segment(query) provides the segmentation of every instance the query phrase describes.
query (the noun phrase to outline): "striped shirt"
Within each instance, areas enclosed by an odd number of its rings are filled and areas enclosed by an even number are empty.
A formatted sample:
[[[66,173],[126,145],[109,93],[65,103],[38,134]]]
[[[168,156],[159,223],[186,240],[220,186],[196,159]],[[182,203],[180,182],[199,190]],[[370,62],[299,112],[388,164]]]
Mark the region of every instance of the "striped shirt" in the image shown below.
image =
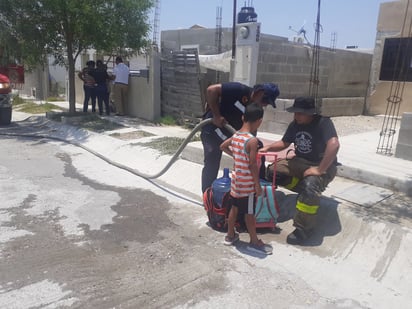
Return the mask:
[[[250,194],[255,192],[254,181],[249,166],[250,162],[249,153],[247,153],[246,148],[247,143],[250,139],[255,137],[251,133],[247,132],[242,132],[238,131],[233,135],[231,145],[234,161],[234,169],[232,173],[231,192],[231,196],[236,198],[249,196]]]
[[[83,67],[82,73],[84,84],[84,86],[89,87],[94,87],[95,85],[95,81],[92,75],[92,72],[95,70],[87,67],[85,67],[84,69]]]

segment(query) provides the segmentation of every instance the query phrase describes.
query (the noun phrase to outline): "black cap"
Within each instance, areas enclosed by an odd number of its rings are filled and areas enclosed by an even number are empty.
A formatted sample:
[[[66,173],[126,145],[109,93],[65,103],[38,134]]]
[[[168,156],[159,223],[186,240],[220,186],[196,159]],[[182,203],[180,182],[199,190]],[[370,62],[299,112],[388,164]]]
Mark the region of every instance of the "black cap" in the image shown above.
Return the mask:
[[[299,113],[303,113],[309,115],[313,115],[317,114],[316,112],[315,101],[313,97],[297,97],[294,101],[293,106],[286,109],[289,112],[294,113],[298,112]]]

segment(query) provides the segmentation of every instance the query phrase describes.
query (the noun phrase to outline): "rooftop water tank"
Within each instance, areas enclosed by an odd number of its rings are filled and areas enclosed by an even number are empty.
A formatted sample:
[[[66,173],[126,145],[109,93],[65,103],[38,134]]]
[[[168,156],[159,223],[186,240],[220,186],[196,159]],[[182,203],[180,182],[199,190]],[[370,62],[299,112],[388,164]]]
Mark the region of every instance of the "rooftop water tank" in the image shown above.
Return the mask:
[[[239,24],[244,23],[257,22],[257,15],[253,7],[242,7],[239,13],[238,14],[237,23]]]

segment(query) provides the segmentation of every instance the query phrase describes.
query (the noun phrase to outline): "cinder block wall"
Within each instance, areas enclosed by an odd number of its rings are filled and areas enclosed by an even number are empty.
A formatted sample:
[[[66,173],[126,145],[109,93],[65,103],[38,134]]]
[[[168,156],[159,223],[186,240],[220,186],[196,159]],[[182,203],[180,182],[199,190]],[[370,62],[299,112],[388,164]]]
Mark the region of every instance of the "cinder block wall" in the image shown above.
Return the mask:
[[[307,95],[309,91],[309,85],[312,63],[312,50],[307,46],[290,42],[285,38],[268,35],[262,35],[260,44],[257,82],[274,82],[279,84],[282,98],[292,98],[303,95]],[[343,97],[363,97],[366,95],[372,55],[358,52],[343,50],[332,51],[322,48],[320,51],[320,58],[319,75],[320,79],[319,92],[319,97],[328,97],[332,98]]]
[[[323,47],[320,52],[320,61],[319,74],[320,78],[319,95],[323,100],[321,113],[326,116],[335,116],[358,115],[363,113],[372,59],[372,55],[348,50],[341,50],[331,51]],[[257,83],[266,82],[273,82],[278,84],[280,88],[280,99],[293,99],[298,96],[309,95],[309,82],[312,65],[312,48],[291,42],[286,38],[273,35],[261,34],[260,41],[257,75]],[[215,29],[184,29],[182,30],[174,30],[162,31],[162,51],[173,50],[180,50],[181,45],[191,45],[198,44],[200,54],[215,53]],[[231,50],[231,28],[223,28],[222,51]],[[277,121],[268,118],[267,127],[273,129],[282,129],[283,125],[273,124]],[[279,113],[276,120],[282,117]],[[276,112],[280,111],[279,105]]]
[[[395,156],[399,158],[405,159],[408,160],[412,160],[412,113],[406,112],[404,112],[402,117],[401,124],[399,132],[399,136],[397,144]]]
[[[191,29],[169,30],[161,32],[161,45],[162,49],[181,50],[181,45],[199,45],[199,54],[216,54],[216,47],[215,36],[216,30],[212,28],[194,28],[196,29]],[[222,28],[222,52],[232,50],[232,32],[231,28]]]

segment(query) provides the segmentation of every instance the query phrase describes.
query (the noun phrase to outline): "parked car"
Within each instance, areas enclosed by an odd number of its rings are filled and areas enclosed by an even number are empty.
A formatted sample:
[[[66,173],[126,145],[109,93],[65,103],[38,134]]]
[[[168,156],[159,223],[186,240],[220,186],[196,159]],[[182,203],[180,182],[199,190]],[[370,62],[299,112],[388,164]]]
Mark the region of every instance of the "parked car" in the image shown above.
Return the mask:
[[[0,74],[0,125],[7,125],[11,123],[12,110],[11,95],[11,90],[10,81],[8,77],[2,74]]]

